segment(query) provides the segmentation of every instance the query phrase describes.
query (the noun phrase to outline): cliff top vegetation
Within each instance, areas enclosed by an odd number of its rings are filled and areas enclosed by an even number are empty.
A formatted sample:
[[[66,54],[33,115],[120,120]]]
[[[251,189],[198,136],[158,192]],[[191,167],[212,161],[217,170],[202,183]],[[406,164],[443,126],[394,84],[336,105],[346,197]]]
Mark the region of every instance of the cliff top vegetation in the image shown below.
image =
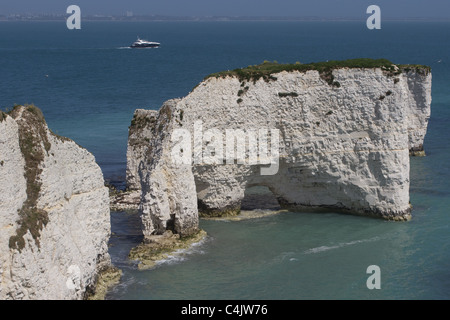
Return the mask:
[[[418,65],[408,65],[410,64],[397,65],[386,59],[381,59],[359,58],[360,59],[338,60],[322,62],[316,62],[304,64],[297,62],[294,64],[281,64],[277,62],[264,61],[262,64],[248,66],[248,67],[214,73],[207,76],[205,80],[212,77],[219,78],[224,78],[228,76],[239,78],[240,81],[256,81],[262,78],[267,81],[277,79],[272,75],[284,71],[290,72],[295,71],[304,72],[312,70],[318,71],[322,77],[331,85],[335,82],[331,72],[336,69],[347,68],[380,68],[389,75],[394,76],[399,74],[404,71],[406,72],[415,70],[423,74],[428,74],[431,70],[430,66]]]

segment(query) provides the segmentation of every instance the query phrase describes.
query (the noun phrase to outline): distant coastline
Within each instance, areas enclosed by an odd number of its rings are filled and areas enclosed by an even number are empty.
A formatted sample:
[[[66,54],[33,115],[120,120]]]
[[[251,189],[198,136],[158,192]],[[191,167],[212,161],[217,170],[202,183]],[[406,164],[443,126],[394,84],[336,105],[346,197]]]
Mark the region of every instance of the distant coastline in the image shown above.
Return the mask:
[[[86,15],[81,17],[85,21],[125,21],[132,22],[155,21],[191,21],[195,22],[200,21],[221,21],[225,22],[230,21],[319,21],[364,21],[368,18],[366,16],[356,17],[329,17],[307,16],[176,16],[154,15]],[[62,21],[67,19],[68,15],[64,14],[18,14],[0,15],[0,22],[9,21]],[[418,21],[429,22],[433,21],[438,22],[449,22],[450,18],[416,17],[384,17],[383,21]]]

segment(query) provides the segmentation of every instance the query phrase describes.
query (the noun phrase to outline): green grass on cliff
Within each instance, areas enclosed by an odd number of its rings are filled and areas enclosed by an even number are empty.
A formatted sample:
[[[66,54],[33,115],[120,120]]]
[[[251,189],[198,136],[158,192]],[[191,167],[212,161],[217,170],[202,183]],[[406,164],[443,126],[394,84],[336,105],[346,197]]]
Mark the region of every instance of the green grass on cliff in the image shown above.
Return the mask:
[[[19,127],[19,146],[25,161],[24,175],[26,180],[26,188],[27,198],[19,212],[18,228],[15,235],[11,236],[9,240],[9,248],[21,251],[25,246],[25,234],[30,233],[38,246],[38,248],[40,244],[39,240],[40,232],[49,221],[48,214],[46,211],[37,207],[37,203],[41,187],[40,175],[42,172],[41,163],[43,162],[45,154],[49,152],[51,145],[47,138],[46,129],[46,123],[41,110],[33,105],[28,105],[24,106],[15,106],[13,110],[9,113],[13,118],[17,118],[21,113],[21,119],[18,123]]]
[[[284,71],[290,72],[295,71],[305,72],[312,70],[316,70],[327,83],[339,87],[339,84],[335,82],[332,73],[333,70],[343,68],[380,68],[388,74],[392,76],[400,74],[402,71],[417,70],[428,73],[431,67],[419,65],[396,65],[386,59],[375,59],[361,58],[355,59],[336,61],[331,61],[303,64],[298,63],[292,64],[280,64],[276,62],[272,62],[266,61],[261,64],[248,67],[215,73],[208,75],[205,79],[213,77],[217,78],[230,76],[239,78],[240,81],[256,81],[262,78],[266,81],[275,80],[274,74]]]

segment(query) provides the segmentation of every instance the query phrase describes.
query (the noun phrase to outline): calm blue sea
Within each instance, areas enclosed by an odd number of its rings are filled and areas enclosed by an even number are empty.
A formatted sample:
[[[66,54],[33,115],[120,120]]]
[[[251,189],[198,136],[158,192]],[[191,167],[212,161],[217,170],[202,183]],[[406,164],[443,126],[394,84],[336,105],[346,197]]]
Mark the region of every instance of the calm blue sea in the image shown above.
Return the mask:
[[[140,271],[126,257],[129,249],[141,240],[139,217],[135,213],[111,212],[112,234],[110,251],[114,264],[122,268],[124,273],[121,283],[109,292],[107,299],[450,299],[450,168],[450,147],[448,140],[450,134],[450,23],[428,22],[384,22],[381,30],[368,31],[364,22],[82,22],[82,30],[67,30],[64,22],[0,22],[0,109],[11,108],[14,104],[33,103],[43,110],[50,128],[58,134],[71,138],[94,154],[107,179],[117,183],[125,177],[127,132],[135,108],[158,109],[165,100],[184,96],[207,75],[214,72],[257,64],[267,60],[283,63],[306,62],[364,57],[389,59],[394,62],[431,65],[433,74],[433,92],[432,115],[425,143],[427,157],[411,159],[411,201],[414,207],[412,222],[398,223],[338,214],[286,213],[254,220],[237,222],[201,221],[201,227],[210,234],[205,241],[177,258],[169,259],[152,270]],[[368,265],[378,265],[381,270],[381,290],[369,290],[366,286]],[[161,48],[140,50],[126,49],[138,36],[162,43]]]

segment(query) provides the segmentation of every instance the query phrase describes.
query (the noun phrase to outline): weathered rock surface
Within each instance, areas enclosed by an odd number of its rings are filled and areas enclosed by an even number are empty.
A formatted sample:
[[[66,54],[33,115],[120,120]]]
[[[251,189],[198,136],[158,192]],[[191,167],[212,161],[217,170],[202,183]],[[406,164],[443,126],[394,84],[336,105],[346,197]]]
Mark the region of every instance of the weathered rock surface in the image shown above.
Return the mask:
[[[127,190],[141,190],[141,185],[139,173],[145,161],[146,154],[149,152],[148,147],[151,135],[151,131],[156,120],[158,111],[152,110],[136,109],[129,130],[127,150],[127,167],[126,172]]]
[[[158,111],[152,110],[136,109],[129,129],[127,152],[126,183],[126,190],[112,190],[110,200],[111,205],[110,206],[111,210],[138,210],[139,208],[141,193],[141,181],[140,172],[146,162],[146,158],[149,152],[148,146],[152,135],[151,131],[158,115]]]
[[[198,217],[196,191],[194,177],[192,173],[192,166],[188,164],[180,165],[172,162],[171,150],[166,146],[170,140],[172,131],[180,125],[174,121],[176,108],[178,100],[169,100],[160,110],[157,120],[151,127],[151,137],[147,146],[148,153],[141,169],[142,187],[140,209],[143,213],[142,220],[144,228],[143,232],[145,237],[149,237],[154,234],[163,234],[167,229],[183,236],[190,235],[198,232]]]
[[[140,198],[141,194],[141,190],[128,190],[130,189],[125,190],[117,189],[116,187],[107,184],[110,192],[110,211],[137,211],[139,208]]]
[[[21,106],[15,108],[8,117],[4,113],[0,122],[0,299],[83,299],[88,289],[92,292],[97,280],[99,272],[110,267],[110,259],[107,246],[110,234],[109,201],[108,190],[104,185],[103,175],[92,154],[69,139],[57,136],[49,130],[39,109],[33,106]]]
[[[425,155],[423,145],[431,112],[431,82],[432,78],[430,74],[426,76],[420,72],[413,70],[406,70],[403,74],[408,86],[408,97],[409,101],[407,103],[410,107],[408,114],[408,130],[410,155],[417,156],[421,156]]]
[[[423,142],[430,113],[431,93],[431,74],[427,68],[394,66],[387,68],[338,68],[325,75],[316,70],[302,71],[282,71],[263,78],[246,80],[234,74],[208,78],[200,84],[185,98],[167,101],[158,113],[151,112],[145,132],[141,131],[147,142],[132,161],[140,164],[138,170],[142,187],[141,205],[145,235],[163,234],[167,229],[182,234],[190,234],[198,228],[198,211],[209,216],[238,214],[246,188],[257,186],[267,186],[276,197],[281,207],[295,210],[323,208],[393,220],[406,220],[410,218],[409,189],[409,152],[423,151]],[[274,175],[261,175],[261,169],[269,166],[249,164],[249,135],[260,129],[279,129],[279,167]],[[206,156],[217,159],[226,148],[226,130],[232,129],[246,137],[246,160],[243,164],[227,163],[224,156],[215,165],[205,161]],[[204,156],[201,163],[174,164],[174,150],[194,160]],[[179,130],[188,130],[193,143],[191,148],[180,149]],[[210,136],[217,132],[222,133],[223,138],[218,144]],[[197,136],[202,137],[199,150]]]

